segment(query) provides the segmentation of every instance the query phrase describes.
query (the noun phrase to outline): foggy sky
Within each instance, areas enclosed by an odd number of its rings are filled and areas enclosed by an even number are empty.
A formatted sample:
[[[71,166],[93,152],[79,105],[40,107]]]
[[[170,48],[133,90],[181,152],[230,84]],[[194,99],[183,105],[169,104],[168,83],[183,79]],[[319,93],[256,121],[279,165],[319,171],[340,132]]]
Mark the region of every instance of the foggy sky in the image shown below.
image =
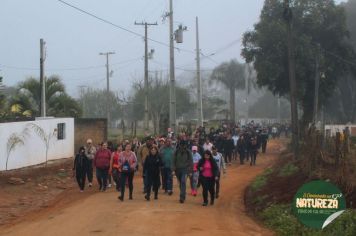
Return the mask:
[[[47,57],[45,64],[45,76],[59,75],[66,86],[67,92],[74,97],[78,97],[78,86],[87,86],[105,88],[105,57],[99,56],[99,52],[113,51],[117,53],[110,58],[111,69],[115,72],[110,80],[112,91],[125,91],[126,95],[132,82],[143,78],[143,68],[144,42],[142,38],[109,25],[66,6],[56,0],[0,0],[0,75],[4,77],[4,85],[12,86],[30,76],[39,77],[39,41],[41,37],[46,41]],[[213,69],[218,63],[235,58],[243,62],[240,56],[241,46],[241,40],[226,49],[226,46],[240,39],[245,31],[253,29],[253,24],[257,22],[264,0],[173,0],[175,28],[180,24],[187,26],[189,30],[184,33],[184,43],[175,46],[195,52],[195,17],[199,16],[200,30],[200,45],[202,53],[207,54],[218,52],[212,59],[202,58],[201,69]],[[162,42],[168,44],[168,20],[162,23],[162,15],[168,11],[168,0],[65,0],[72,4],[123,27],[143,35],[145,27],[133,25],[135,21],[139,22],[146,21],[150,23],[158,22],[158,26],[149,27],[149,37]],[[167,73],[169,62],[169,52],[168,47],[149,41],[149,49],[155,49],[154,59],[149,61],[149,71],[162,70]],[[176,79],[184,72],[180,69],[195,69],[195,54],[175,50],[176,66]]]

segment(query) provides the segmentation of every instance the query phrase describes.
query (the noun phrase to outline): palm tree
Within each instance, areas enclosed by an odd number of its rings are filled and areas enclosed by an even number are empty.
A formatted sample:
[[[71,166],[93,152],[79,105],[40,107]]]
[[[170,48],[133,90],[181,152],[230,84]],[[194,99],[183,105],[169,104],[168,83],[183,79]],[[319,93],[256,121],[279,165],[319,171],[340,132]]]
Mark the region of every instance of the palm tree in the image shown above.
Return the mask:
[[[5,169],[7,172],[8,168],[8,161],[11,153],[17,146],[24,145],[24,135],[22,134],[13,133],[9,138],[7,142],[7,148],[6,167]]]
[[[26,127],[24,132],[28,133],[28,130],[32,129],[42,141],[45,147],[45,164],[47,167],[48,157],[48,153],[52,139],[56,137],[56,129],[55,131],[46,133],[46,132],[43,128],[38,125],[34,123],[28,123]]]
[[[246,77],[245,69],[245,65],[240,63],[235,60],[231,60],[230,62],[225,62],[220,65],[214,69],[212,74],[211,76],[211,80],[217,81],[221,83],[229,90],[230,102],[230,119],[235,122],[236,120],[235,104],[236,90],[239,89],[244,89],[245,87],[245,75]]]
[[[61,95],[54,97],[51,101],[49,105],[48,114],[52,114],[56,116],[57,117],[64,117],[68,116],[73,117],[80,117],[82,113],[82,110],[78,102],[67,94],[61,94]]]
[[[46,81],[46,100],[47,114],[50,116],[58,116],[62,117],[66,116],[75,117],[79,117],[81,114],[81,109],[79,105],[76,100],[70,97],[65,91],[65,87],[61,80],[58,76],[50,76]],[[19,84],[18,89],[18,94],[14,97],[13,101],[10,106],[16,105],[16,107],[21,107],[21,110],[26,111],[30,110],[33,116],[39,115],[40,107],[41,96],[41,92],[40,83],[38,79],[33,78],[29,78],[23,82]],[[19,103],[22,106],[18,106]],[[25,112],[28,114],[30,112]]]
[[[40,82],[39,80],[32,77],[30,78],[29,78],[25,81],[19,84],[19,88],[20,92],[28,96],[30,100],[31,100],[37,105],[38,109],[35,113],[38,113],[40,109],[41,95],[41,91]],[[55,76],[52,76],[47,79],[46,80],[46,103],[47,107],[49,107],[53,104],[50,103],[57,97],[65,93],[65,87],[63,83],[61,81],[59,77]]]

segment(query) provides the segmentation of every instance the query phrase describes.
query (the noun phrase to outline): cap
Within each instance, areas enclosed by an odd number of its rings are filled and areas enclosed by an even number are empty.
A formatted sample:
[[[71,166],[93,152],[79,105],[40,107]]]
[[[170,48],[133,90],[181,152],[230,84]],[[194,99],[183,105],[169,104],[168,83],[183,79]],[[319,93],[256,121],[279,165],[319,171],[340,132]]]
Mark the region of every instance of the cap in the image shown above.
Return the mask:
[[[87,142],[88,143],[92,143],[92,139],[87,139],[86,143]]]
[[[192,151],[198,151],[198,147],[197,146],[193,146],[192,149]]]

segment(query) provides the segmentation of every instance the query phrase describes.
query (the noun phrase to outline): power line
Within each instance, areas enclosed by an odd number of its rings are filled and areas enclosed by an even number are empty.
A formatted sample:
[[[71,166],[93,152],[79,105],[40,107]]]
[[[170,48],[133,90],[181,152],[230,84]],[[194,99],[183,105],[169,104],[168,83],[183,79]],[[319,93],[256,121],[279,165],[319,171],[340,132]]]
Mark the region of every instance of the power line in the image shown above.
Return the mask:
[[[92,69],[103,68],[107,66],[105,65],[96,65],[92,66],[80,67],[54,68],[49,68],[45,70],[47,71],[72,71],[87,70]],[[36,71],[40,70],[39,68],[31,67],[12,66],[1,64],[0,63],[0,67],[17,70],[31,70]],[[110,64],[112,65],[120,65],[137,61],[143,59],[140,57],[138,58],[136,58],[123,61],[115,63]]]
[[[145,36],[141,34],[126,28],[122,26],[116,24],[110,21],[100,17],[94,14],[84,10],[78,7],[66,2],[62,0],[56,0],[63,4],[68,6],[82,13],[90,16],[96,19],[112,26],[142,38]],[[158,44],[168,47],[170,47],[170,45],[166,43],[150,38],[146,38],[149,40]],[[176,51],[177,49],[179,53],[180,52],[194,53],[194,51],[186,49],[179,48],[175,47]]]
[[[336,54],[331,52],[324,49],[321,49],[321,50],[330,55],[335,57],[336,58],[337,58],[342,61],[350,65],[356,66],[356,63],[343,58],[340,56]]]

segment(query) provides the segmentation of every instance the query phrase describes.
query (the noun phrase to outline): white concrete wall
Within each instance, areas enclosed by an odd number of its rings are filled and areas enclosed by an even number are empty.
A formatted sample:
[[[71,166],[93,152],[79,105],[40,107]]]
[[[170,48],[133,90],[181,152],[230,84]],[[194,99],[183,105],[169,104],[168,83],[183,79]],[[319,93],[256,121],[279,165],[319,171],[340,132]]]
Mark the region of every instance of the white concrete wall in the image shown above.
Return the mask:
[[[330,131],[330,136],[333,137],[335,136],[337,131],[342,132],[347,126],[348,128],[349,126],[350,132],[352,128],[356,128],[356,124],[351,124],[349,125],[325,125],[325,131],[331,130]],[[352,134],[351,135],[352,137]]]
[[[49,118],[33,121],[5,123],[0,123],[0,171],[5,170],[7,155],[7,144],[11,135],[15,133],[19,136],[27,126],[29,128],[27,134],[23,137],[24,145],[18,145],[10,153],[8,161],[8,170],[15,169],[40,164],[46,162],[46,146],[43,141],[30,126],[30,124],[35,124],[41,127],[47,135],[55,133],[50,140],[48,151],[48,161],[52,160],[72,157],[74,154],[74,118]],[[65,139],[58,141],[56,132],[58,123],[65,123]]]

